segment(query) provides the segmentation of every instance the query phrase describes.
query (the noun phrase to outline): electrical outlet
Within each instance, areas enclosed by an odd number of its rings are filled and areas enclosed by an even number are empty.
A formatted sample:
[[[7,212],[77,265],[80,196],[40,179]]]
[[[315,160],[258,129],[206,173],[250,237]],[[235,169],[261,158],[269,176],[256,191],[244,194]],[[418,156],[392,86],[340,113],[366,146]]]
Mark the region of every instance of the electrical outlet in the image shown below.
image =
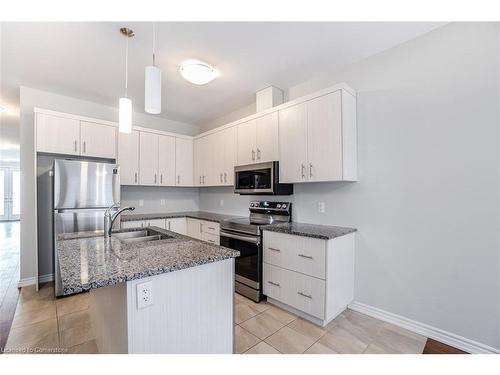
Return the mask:
[[[318,212],[321,213],[325,213],[325,202],[318,202]]]
[[[164,200],[166,199],[161,199],[160,201],[160,205],[163,206],[165,206],[166,201]]]
[[[142,200],[139,200],[139,205],[140,207],[144,206],[144,200],[140,199]]]
[[[220,201],[220,205],[221,207],[224,206],[224,201],[222,198]]]
[[[143,282],[145,283],[138,284],[137,287],[137,307],[138,309],[142,309],[153,304],[153,286],[152,282]]]

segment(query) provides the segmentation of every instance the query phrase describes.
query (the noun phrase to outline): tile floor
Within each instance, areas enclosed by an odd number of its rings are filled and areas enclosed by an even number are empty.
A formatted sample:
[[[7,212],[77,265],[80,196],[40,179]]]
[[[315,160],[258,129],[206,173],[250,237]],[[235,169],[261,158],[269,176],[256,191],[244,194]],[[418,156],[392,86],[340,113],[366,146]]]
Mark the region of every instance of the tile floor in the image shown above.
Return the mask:
[[[4,353],[85,353],[89,354],[97,353],[97,349],[90,323],[88,308],[89,295],[86,293],[55,300],[52,283],[43,284],[37,294],[34,286],[22,288],[14,318]]]
[[[5,345],[14,315],[19,295],[19,291],[17,284],[19,279],[20,245],[20,224],[18,220],[13,222],[0,222],[0,353]]]
[[[277,354],[281,353],[290,354],[334,354],[339,353],[362,354],[395,354],[399,353],[414,354],[422,354],[427,338],[393,325],[350,310],[347,310],[326,326],[322,328],[272,305],[264,302],[257,304],[246,298],[235,294],[235,352],[247,354]]]
[[[378,353],[422,353],[427,339],[411,332],[356,312],[347,310],[324,328],[319,327],[281,309],[264,302],[257,304],[250,300],[235,294],[235,353],[256,354],[295,354]],[[22,288],[11,331],[7,341],[6,352],[27,352],[31,352],[54,353],[98,353],[90,323],[88,308],[88,293],[55,300],[53,296],[53,288],[51,284],[45,284],[37,294],[33,286]]]

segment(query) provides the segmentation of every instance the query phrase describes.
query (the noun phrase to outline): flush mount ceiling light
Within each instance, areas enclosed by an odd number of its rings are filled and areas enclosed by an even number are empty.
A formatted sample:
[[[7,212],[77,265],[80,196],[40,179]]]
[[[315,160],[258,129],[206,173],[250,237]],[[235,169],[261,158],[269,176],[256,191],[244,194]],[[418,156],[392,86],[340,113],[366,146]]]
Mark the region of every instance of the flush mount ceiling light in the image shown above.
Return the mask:
[[[156,39],[155,26],[153,23],[152,58],[152,65],[145,67],[145,112],[152,114],[157,114],[161,113],[161,71],[155,64],[155,45]]]
[[[125,95],[119,99],[119,132],[124,133],[131,133],[132,129],[132,104],[131,100],[127,97],[128,79],[128,39],[135,36],[133,30],[126,28],[121,28],[120,31],[126,38],[125,68]]]
[[[197,60],[187,60],[182,63],[179,69],[181,76],[188,81],[194,84],[199,85],[203,85],[208,83],[215,79],[218,75],[218,71],[212,66],[204,62]]]

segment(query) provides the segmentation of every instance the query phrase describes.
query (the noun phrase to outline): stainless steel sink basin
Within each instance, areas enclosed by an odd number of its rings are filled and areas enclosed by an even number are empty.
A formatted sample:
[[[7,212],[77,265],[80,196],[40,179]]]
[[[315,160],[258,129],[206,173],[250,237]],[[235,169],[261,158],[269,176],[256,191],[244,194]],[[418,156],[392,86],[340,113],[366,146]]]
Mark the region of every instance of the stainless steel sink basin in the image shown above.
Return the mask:
[[[151,229],[142,229],[144,230],[129,231],[127,232],[113,233],[112,236],[118,239],[122,242],[127,243],[141,242],[154,241],[172,238],[174,237],[161,233]]]

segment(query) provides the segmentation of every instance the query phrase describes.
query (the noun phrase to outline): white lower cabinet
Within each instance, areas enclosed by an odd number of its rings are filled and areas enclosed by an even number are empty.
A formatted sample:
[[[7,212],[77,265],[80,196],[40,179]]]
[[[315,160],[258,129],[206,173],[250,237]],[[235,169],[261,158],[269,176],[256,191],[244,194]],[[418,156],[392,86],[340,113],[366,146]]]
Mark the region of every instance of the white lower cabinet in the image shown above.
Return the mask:
[[[187,235],[187,220],[184,216],[180,218],[172,218],[166,219],[166,229],[171,231],[177,233],[184,235]]]
[[[220,244],[220,223],[191,218],[187,218],[187,235],[194,238],[216,244]]]
[[[354,260],[355,234],[351,233],[343,236],[328,240],[264,231],[263,250],[264,254],[263,275],[264,282],[263,290],[270,303],[275,303],[319,325],[324,326],[342,312],[353,299],[354,285]]]
[[[151,220],[145,220],[145,225],[146,227],[153,226],[158,227],[164,229],[166,229],[165,219],[153,219]]]

